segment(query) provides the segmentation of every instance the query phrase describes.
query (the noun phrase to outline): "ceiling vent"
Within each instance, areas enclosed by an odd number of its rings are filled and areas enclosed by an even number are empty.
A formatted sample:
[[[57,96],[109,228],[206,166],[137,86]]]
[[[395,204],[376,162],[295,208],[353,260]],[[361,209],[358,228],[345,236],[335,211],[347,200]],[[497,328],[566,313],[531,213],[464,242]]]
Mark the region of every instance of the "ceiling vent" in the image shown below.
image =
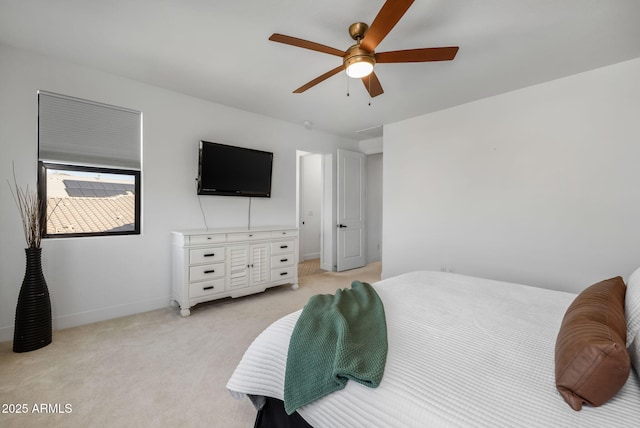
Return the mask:
[[[356,134],[367,139],[382,137],[383,135],[383,128],[382,124],[377,126],[360,130],[356,131]]]

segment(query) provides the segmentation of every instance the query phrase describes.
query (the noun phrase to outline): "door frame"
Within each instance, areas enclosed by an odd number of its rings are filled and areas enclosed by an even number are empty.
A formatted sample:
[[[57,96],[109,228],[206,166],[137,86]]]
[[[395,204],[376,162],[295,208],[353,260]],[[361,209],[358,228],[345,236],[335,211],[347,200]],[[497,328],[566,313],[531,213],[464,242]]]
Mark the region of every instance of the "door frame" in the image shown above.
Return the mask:
[[[322,184],[322,194],[320,197],[320,230],[321,234],[320,239],[320,260],[321,268],[327,270],[333,269],[326,269],[327,265],[331,267],[331,262],[333,255],[331,251],[327,254],[325,248],[327,237],[326,238],[325,212],[332,209],[331,202],[327,207],[327,201],[325,197],[327,190],[327,183],[325,167],[326,157],[324,153],[296,150],[296,223],[299,230],[299,235],[298,258],[299,262],[304,261],[303,253],[304,247],[304,239],[302,207],[302,163],[301,158],[308,155],[319,155],[321,164],[320,171],[320,181]]]

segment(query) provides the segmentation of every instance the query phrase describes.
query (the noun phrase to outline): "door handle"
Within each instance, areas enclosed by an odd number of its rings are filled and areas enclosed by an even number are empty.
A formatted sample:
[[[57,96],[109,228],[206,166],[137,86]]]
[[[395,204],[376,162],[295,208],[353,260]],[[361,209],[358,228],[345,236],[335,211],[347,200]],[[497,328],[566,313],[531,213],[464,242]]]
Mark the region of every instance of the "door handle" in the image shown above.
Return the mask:
[[[338,228],[345,228],[348,226],[341,224],[340,225],[339,223]]]

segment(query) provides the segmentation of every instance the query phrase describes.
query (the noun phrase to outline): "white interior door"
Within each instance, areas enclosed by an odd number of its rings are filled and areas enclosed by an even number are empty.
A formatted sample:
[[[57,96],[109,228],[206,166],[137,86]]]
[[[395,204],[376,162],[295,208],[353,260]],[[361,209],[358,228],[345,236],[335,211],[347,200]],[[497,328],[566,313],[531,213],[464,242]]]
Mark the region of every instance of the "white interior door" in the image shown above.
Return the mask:
[[[338,149],[337,160],[337,272],[364,266],[365,262],[365,212],[366,158],[365,154]]]

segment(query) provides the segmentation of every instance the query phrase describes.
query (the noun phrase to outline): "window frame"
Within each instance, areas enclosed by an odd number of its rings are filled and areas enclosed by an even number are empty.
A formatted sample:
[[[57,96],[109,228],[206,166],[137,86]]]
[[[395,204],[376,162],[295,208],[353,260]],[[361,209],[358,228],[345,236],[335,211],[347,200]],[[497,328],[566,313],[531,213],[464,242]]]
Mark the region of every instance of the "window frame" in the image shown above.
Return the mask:
[[[141,196],[141,183],[142,175],[140,170],[134,169],[113,168],[101,166],[90,166],[75,164],[68,164],[53,162],[38,161],[38,194],[40,198],[41,208],[41,222],[43,234],[42,238],[52,239],[78,237],[117,236],[130,235],[141,235],[141,219],[142,215]],[[47,183],[47,169],[58,170],[110,174],[134,176],[134,217],[133,230],[117,231],[87,232],[51,233],[47,232],[48,214]]]

